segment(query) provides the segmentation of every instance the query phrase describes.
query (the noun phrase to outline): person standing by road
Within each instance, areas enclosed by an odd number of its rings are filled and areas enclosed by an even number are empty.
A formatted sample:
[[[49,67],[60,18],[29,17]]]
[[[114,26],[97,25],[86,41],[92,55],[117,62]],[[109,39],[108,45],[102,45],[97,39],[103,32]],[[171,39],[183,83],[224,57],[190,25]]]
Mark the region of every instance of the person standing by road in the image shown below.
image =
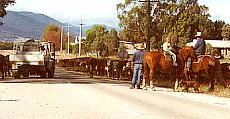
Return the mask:
[[[134,67],[133,72],[132,83],[132,87],[131,85],[130,89],[134,89],[136,84],[138,90],[139,88],[140,90],[140,85],[143,71],[143,67],[144,51],[142,51],[146,48],[144,46],[141,42],[141,44],[138,44],[136,48],[137,50],[134,54],[133,59],[132,57],[132,62]]]

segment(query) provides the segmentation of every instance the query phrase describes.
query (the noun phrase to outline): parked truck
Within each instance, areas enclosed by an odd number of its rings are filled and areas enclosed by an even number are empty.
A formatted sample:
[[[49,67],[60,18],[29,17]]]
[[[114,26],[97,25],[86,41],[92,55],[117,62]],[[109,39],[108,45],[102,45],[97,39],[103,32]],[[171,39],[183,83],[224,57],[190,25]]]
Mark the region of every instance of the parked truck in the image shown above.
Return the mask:
[[[15,78],[28,77],[31,75],[37,75],[43,77],[47,77],[51,78],[54,76],[55,62],[55,44],[52,42],[43,42],[32,40],[27,40],[29,41],[19,42],[15,42],[13,48],[14,54],[10,55],[9,58],[10,63],[11,61],[12,67],[12,73]]]

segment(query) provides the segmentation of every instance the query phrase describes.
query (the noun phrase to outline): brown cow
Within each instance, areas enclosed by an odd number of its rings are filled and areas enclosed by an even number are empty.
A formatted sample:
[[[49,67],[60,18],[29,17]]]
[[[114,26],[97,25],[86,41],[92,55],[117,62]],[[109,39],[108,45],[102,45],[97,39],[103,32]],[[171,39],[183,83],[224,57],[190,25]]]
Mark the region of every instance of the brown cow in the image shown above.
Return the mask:
[[[6,55],[4,58],[4,63],[3,67],[5,74],[5,76],[11,76],[12,69],[12,65],[10,61],[9,60],[9,55]]]
[[[93,76],[95,70],[96,72],[96,68],[97,64],[96,58],[88,57],[83,59],[82,59],[80,64],[79,64],[82,68],[86,68],[87,70],[87,72],[91,79]]]
[[[109,68],[110,76],[113,80],[114,79],[118,78],[118,80],[122,80],[123,76],[122,73],[123,75],[123,70],[126,65],[127,65],[128,61],[126,60],[112,60],[109,67],[110,69]]]
[[[97,75],[104,76],[106,75],[106,71],[105,68],[107,65],[107,60],[105,58],[99,59],[100,58],[96,59],[96,69]]]
[[[0,70],[2,75],[2,79],[4,79],[4,66],[5,56],[1,54],[0,55]]]

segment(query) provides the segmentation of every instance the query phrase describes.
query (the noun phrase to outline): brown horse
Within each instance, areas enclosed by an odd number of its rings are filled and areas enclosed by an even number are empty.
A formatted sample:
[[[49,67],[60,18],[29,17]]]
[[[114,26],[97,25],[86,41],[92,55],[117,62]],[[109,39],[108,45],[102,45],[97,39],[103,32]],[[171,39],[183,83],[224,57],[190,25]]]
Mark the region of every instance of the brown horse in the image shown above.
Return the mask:
[[[211,86],[210,84],[210,89],[208,90],[213,91],[214,91],[215,76],[217,76],[219,72],[220,64],[219,60],[214,58],[214,57],[206,55],[202,56],[201,59],[197,62],[193,62],[192,67],[192,73],[196,78],[197,81],[204,82],[210,82]],[[201,76],[203,76],[204,77],[202,81]],[[203,80],[205,79],[206,81]]]
[[[178,79],[183,77],[184,75],[183,71],[185,64],[185,63],[188,59],[188,57],[191,57],[191,59],[196,59],[195,51],[193,47],[184,47],[178,51],[177,58],[178,66],[176,67],[173,66],[172,60],[167,60],[165,57],[164,53],[157,51],[146,52],[144,56],[143,69],[144,67],[143,78],[143,88],[146,89],[146,80],[148,76],[148,78],[150,82],[150,87],[153,88],[153,75],[157,73],[157,71],[159,71],[163,73],[167,73],[172,74],[172,77],[176,79],[177,83],[177,85],[175,82],[175,86],[177,86],[178,82]],[[147,70],[149,67],[149,73]]]

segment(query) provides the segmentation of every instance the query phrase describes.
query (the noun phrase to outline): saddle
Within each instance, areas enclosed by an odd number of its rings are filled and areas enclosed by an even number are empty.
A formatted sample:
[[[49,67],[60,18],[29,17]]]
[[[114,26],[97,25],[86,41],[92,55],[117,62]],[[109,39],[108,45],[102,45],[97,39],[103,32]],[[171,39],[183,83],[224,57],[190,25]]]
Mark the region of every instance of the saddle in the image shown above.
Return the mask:
[[[197,58],[198,60],[195,62],[192,63],[199,63],[203,58],[208,56],[208,57],[212,58],[212,56],[208,55],[201,55],[197,56]]]
[[[205,55],[200,55],[198,56],[197,57],[197,61],[192,62],[195,64],[198,64],[204,56]]]

